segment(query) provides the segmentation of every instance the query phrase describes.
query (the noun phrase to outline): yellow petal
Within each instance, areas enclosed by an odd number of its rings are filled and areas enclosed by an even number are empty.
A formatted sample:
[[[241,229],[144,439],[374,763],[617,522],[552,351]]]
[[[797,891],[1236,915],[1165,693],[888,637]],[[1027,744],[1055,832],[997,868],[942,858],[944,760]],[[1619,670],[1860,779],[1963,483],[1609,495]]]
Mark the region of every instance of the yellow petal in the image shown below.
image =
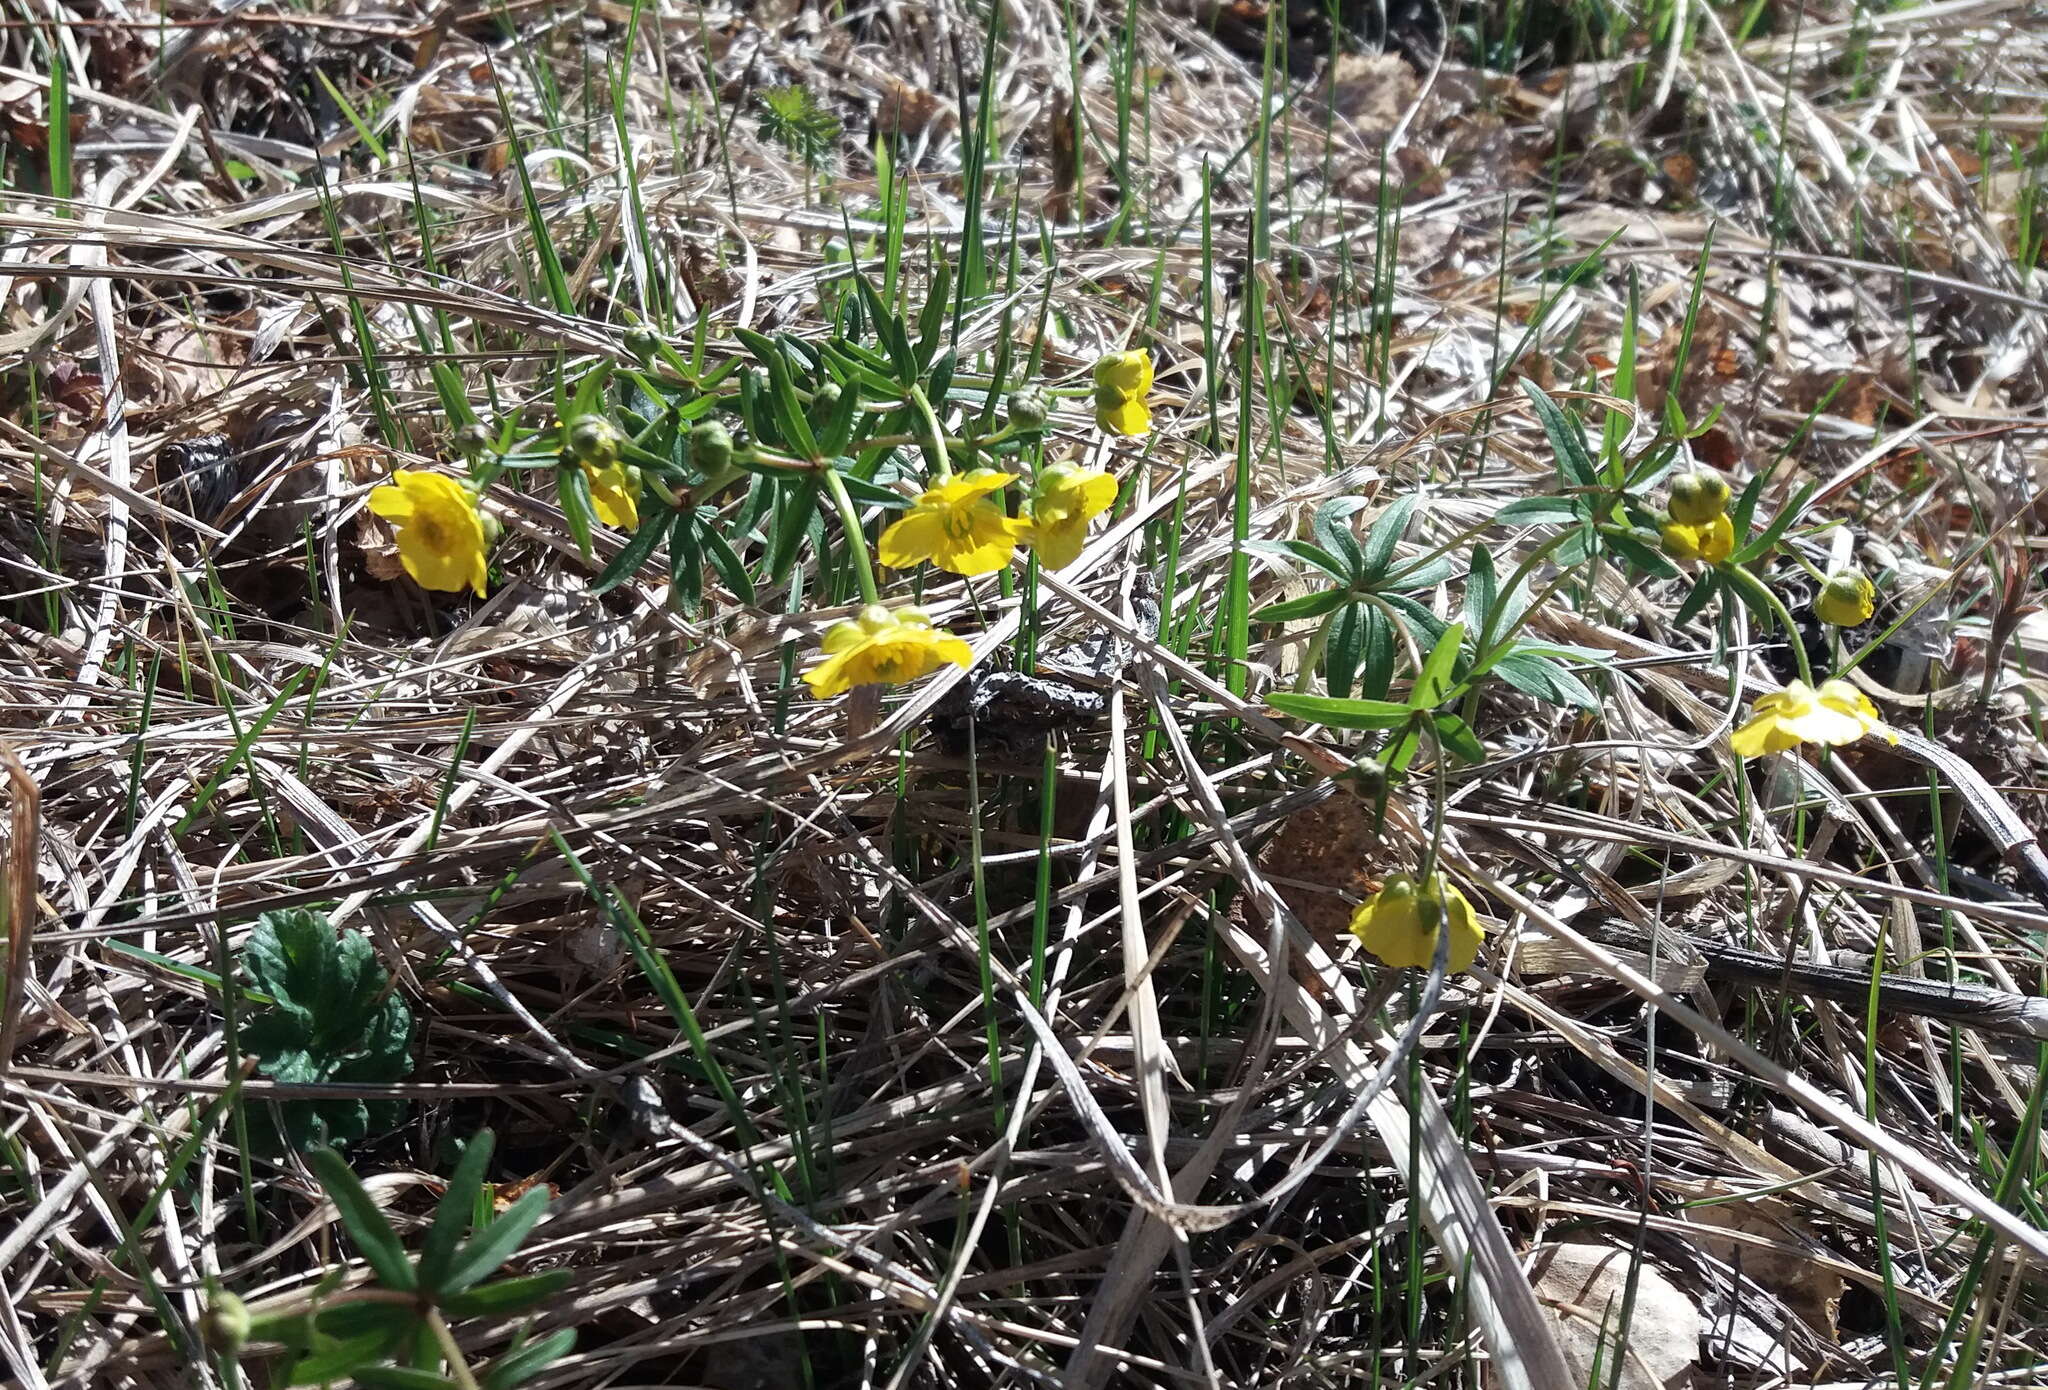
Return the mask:
[[[1732,521],[1724,512],[1705,525],[1695,528],[1699,557],[1709,563],[1719,563],[1729,558],[1734,548],[1734,534]]]
[[[932,558],[946,541],[945,525],[947,513],[934,507],[917,506],[883,531],[879,541],[880,562],[891,568],[909,568]]]
[[[1149,432],[1151,413],[1143,399],[1125,399],[1112,407],[1098,406],[1096,416],[1099,427],[1110,433],[1125,437],[1142,436]]]
[[[1078,558],[1084,547],[1087,533],[1087,523],[1083,520],[1043,523],[1033,520],[1025,537],[1037,555],[1041,565],[1055,570],[1064,568]]]
[[[1141,350],[1129,350],[1106,355],[1093,366],[1093,379],[1097,385],[1113,389],[1131,397],[1142,397],[1152,388],[1154,371],[1149,353]]]

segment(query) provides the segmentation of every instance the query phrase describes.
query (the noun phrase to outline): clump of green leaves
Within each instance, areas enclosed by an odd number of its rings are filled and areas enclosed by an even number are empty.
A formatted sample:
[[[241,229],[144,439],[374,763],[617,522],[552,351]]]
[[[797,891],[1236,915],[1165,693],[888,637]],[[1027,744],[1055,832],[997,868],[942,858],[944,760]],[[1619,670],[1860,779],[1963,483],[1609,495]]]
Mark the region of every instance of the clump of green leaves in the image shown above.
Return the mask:
[[[814,173],[823,166],[836,147],[841,134],[841,121],[807,88],[797,84],[767,89],[761,93],[763,130],[768,136],[802,161]]]
[[[576,1332],[566,1328],[532,1341],[523,1325],[503,1352],[487,1365],[471,1368],[463,1358],[451,1323],[468,1318],[506,1318],[533,1309],[559,1292],[571,1276],[563,1269],[484,1282],[514,1254],[547,1209],[546,1190],[533,1187],[494,1218],[484,1181],[494,1140],[486,1129],[464,1147],[417,1260],[408,1256],[399,1238],[349,1165],[330,1147],[313,1148],[306,1158],[373,1274],[373,1282],[344,1290],[345,1267],[334,1268],[310,1291],[266,1306],[248,1307],[232,1294],[217,1293],[204,1325],[215,1353],[239,1357],[248,1343],[280,1345],[289,1359],[271,1384],[320,1385],[348,1380],[371,1390],[454,1390],[466,1386],[508,1390],[535,1376],[574,1347]]]
[[[413,1018],[365,936],[353,930],[335,931],[323,914],[303,909],[265,913],[243,947],[241,961],[250,982],[263,996],[240,1024],[240,1045],[257,1058],[261,1073],[278,1082],[376,1084],[403,1080],[409,1073]],[[257,1113],[256,1140],[268,1149],[305,1149],[317,1144],[343,1144],[395,1127],[401,1116],[400,1102],[339,1097],[330,1099],[289,1099]]]

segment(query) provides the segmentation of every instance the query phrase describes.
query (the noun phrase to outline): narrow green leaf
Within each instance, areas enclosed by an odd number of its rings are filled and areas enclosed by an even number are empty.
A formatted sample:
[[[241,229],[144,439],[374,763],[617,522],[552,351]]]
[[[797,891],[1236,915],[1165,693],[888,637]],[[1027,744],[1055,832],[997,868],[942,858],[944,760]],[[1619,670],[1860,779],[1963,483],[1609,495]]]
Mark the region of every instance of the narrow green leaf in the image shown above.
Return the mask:
[[[1443,713],[1433,717],[1433,726],[1437,739],[1447,750],[1468,763],[1485,762],[1487,754],[1484,745],[1463,719],[1455,714]]]
[[[172,836],[182,836],[205,810],[223,782],[247,755],[249,749],[282,709],[308,673],[302,670],[289,678],[274,698],[248,726],[237,740],[228,757],[204,785],[189,809],[172,830]]]
[[[1252,614],[1252,621],[1272,623],[1323,616],[1336,610],[1352,600],[1352,595],[1343,589],[1330,589],[1269,605]]]
[[[1491,619],[1499,598],[1497,577],[1489,548],[1482,543],[1473,549],[1464,595],[1464,612],[1467,629],[1482,638],[1489,631]]]
[[[1561,475],[1569,485],[1596,488],[1602,481],[1576,417],[1567,415],[1536,383],[1525,378],[1520,383],[1525,395],[1530,401],[1555,455]]]
[[[1409,702],[1412,710],[1429,710],[1442,703],[1451,692],[1453,675],[1466,631],[1464,622],[1454,622],[1445,627],[1416,679]]]
[[[1586,505],[1581,499],[1555,496],[1535,496],[1516,500],[1502,507],[1495,515],[1495,520],[1500,524],[1555,522],[1561,523],[1585,515]]]
[[[306,1153],[306,1160],[368,1263],[384,1287],[401,1293],[417,1290],[416,1272],[397,1236],[346,1161],[333,1148],[317,1147]]]
[[[430,1293],[439,1291],[462,1237],[468,1232],[496,1139],[492,1130],[484,1127],[469,1139],[436,1209],[434,1221],[422,1248],[417,1270],[420,1287]]]
[[[577,1337],[575,1329],[561,1329],[533,1342],[515,1348],[497,1359],[485,1373],[482,1383],[485,1390],[511,1390],[575,1348]]]
[[[588,562],[592,553],[591,543],[593,512],[588,478],[582,466],[574,463],[564,463],[556,468],[557,498],[580,555]]]
[[[546,1188],[536,1186],[530,1189],[487,1226],[473,1235],[454,1258],[441,1285],[444,1295],[462,1292],[488,1276],[507,1260],[545,1213],[549,1198]]]
[[[1600,709],[1601,701],[1585,683],[1559,663],[1527,651],[1513,651],[1492,664],[1491,672],[1516,689],[1552,704],[1591,710]]]
[[[672,513],[666,503],[653,499],[641,517],[639,526],[626,543],[611,559],[591,588],[591,594],[601,595],[627,581],[651,555],[667,530]]]
[[[570,1282],[572,1275],[570,1270],[550,1270],[545,1272],[493,1281],[458,1294],[445,1294],[439,1301],[443,1311],[453,1316],[508,1316],[533,1306],[553,1296]]]
[[[1775,516],[1762,532],[1739,548],[1730,558],[1731,563],[1748,564],[1769,554],[1784,534],[1803,517],[1808,506],[1821,487],[1820,481],[1814,480],[1802,487],[1789,504]]]
[[[1718,572],[1709,569],[1697,576],[1690,590],[1674,614],[1672,621],[1675,626],[1683,627],[1701,612],[1719,589],[1721,581]]]
[[[352,1374],[356,1385],[367,1390],[456,1390],[456,1382],[437,1374],[412,1367],[390,1366],[364,1366],[355,1369]]]
[[[768,559],[768,566],[771,582],[779,584],[786,580],[798,557],[812,518],[817,514],[819,488],[809,477],[779,480],[782,503],[775,516]]]
[[[1273,709],[1287,716],[1336,728],[1375,730],[1394,728],[1406,723],[1414,712],[1409,706],[1388,701],[1346,698],[1277,691],[1267,697],[1267,704]]]
[[[1384,576],[1393,562],[1400,541],[1406,532],[1419,500],[1419,494],[1409,493],[1394,501],[1374,519],[1362,548],[1361,560],[1363,577],[1369,582],[1375,582]]]
[[[807,460],[818,460],[822,455],[798,396],[787,356],[774,341],[758,333],[744,329],[734,329],[735,334],[766,370],[769,383],[768,401],[781,437],[792,450]]]

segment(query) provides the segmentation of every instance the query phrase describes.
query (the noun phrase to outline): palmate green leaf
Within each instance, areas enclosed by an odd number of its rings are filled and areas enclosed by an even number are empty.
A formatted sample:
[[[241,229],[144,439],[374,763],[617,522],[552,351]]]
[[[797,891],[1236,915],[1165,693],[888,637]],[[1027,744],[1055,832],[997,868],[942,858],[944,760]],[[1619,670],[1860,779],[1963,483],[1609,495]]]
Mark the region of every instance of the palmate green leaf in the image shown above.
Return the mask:
[[[345,1160],[333,1148],[319,1147],[309,1151],[305,1158],[330,1200],[334,1202],[344,1225],[385,1288],[400,1292],[413,1292],[417,1287],[415,1271],[394,1231]]]
[[[1408,722],[1415,712],[1410,706],[1389,701],[1346,698],[1277,691],[1267,696],[1267,704],[1273,709],[1287,716],[1336,728],[1367,730],[1382,730],[1398,727]]]
[[[1275,623],[1323,616],[1337,610],[1353,600],[1353,596],[1344,589],[1330,589],[1269,605],[1254,612],[1250,619],[1258,622]]]

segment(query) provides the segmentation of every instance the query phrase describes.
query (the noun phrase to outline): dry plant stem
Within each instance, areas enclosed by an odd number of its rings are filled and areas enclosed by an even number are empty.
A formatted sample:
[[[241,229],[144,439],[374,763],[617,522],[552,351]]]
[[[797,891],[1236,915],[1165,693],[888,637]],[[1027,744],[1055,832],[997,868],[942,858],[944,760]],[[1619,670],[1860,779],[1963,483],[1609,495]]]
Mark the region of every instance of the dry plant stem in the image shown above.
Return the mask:
[[[2033,885],[2037,901],[2048,908],[2048,853],[2044,853],[2034,833],[1972,765],[1946,748],[1910,730],[1894,729],[1897,751],[1937,771],[1959,795],[1978,829],[1994,842],[2005,862],[2023,870]]]
[[[4,896],[0,896],[0,926],[5,928],[8,941],[6,977],[0,996],[0,1078],[12,1069],[16,1040],[22,1019],[37,916],[36,891],[40,836],[40,793],[37,785],[10,744],[0,744],[0,768],[9,787],[9,839]]]

